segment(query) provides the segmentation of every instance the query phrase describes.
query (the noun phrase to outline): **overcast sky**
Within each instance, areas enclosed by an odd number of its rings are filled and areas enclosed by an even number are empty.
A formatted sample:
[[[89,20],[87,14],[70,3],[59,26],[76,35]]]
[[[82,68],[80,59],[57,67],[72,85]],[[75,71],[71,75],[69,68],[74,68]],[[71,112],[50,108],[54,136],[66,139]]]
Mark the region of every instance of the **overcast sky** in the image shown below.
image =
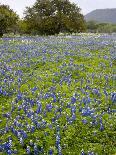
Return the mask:
[[[91,11],[96,9],[111,8],[116,8],[116,0],[70,0],[71,2],[75,2],[82,10],[82,12],[84,15]],[[19,17],[23,17],[23,12],[26,6],[32,6],[35,2],[37,0],[0,0],[0,3],[3,4],[7,4],[21,16]]]

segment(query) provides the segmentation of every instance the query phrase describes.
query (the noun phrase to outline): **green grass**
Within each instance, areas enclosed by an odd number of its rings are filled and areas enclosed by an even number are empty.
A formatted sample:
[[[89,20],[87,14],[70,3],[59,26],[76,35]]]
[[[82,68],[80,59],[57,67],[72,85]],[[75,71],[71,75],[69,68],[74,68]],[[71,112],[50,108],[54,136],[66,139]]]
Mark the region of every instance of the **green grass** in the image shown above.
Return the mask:
[[[52,123],[52,118],[56,119],[59,114],[58,108],[63,108],[57,124],[60,126],[60,135],[61,139],[60,142],[62,149],[62,155],[79,155],[83,149],[86,155],[88,152],[93,151],[95,155],[115,155],[116,151],[116,120],[115,122],[116,117],[114,112],[107,113],[109,106],[111,110],[116,109],[116,105],[111,102],[111,93],[115,91],[115,82],[113,78],[114,72],[116,66],[115,61],[111,59],[111,50],[115,50],[112,41],[104,39],[102,35],[96,39],[94,35],[93,37],[85,36],[81,36],[69,38],[61,37],[62,38],[54,37],[49,38],[45,37],[42,41],[37,38],[35,43],[33,39],[27,44],[16,38],[12,41],[0,41],[0,46],[4,53],[0,58],[1,68],[5,70],[4,75],[1,71],[0,80],[1,80],[0,87],[1,88],[8,93],[14,89],[14,92],[9,97],[2,94],[0,94],[0,116],[1,124],[0,122],[1,134],[0,143],[2,144],[8,141],[8,137],[11,136],[13,141],[11,150],[18,149],[18,155],[27,155],[26,149],[28,145],[31,149],[31,154],[34,154],[34,146],[30,146],[30,140],[36,143],[40,154],[41,154],[41,147],[45,148],[43,153],[48,154],[49,148],[53,149],[54,155],[58,155],[58,150],[55,144],[56,142],[56,123]],[[72,118],[71,108],[67,106],[71,101],[71,99],[75,92],[77,95],[75,104],[70,106],[76,106],[76,113],[75,111],[76,120],[69,124],[66,117]],[[82,116],[79,108],[87,108],[87,105],[91,110],[95,108],[94,116],[96,116],[96,124],[92,128],[91,124],[93,120],[92,116]],[[19,139],[11,130],[11,126],[17,130],[24,130],[27,134],[28,138],[24,139],[24,146],[21,146]],[[38,130],[37,126],[33,123],[32,118],[28,118],[26,114],[34,112],[33,117],[38,122],[42,123],[44,119],[47,123],[46,127]],[[46,99],[40,96],[44,96],[47,92],[51,93],[54,92],[56,98],[56,102],[53,101],[53,96]],[[42,113],[37,114],[36,111],[38,106],[36,100],[40,100],[42,107]],[[35,130],[33,133],[27,129],[26,123],[31,126],[35,126]],[[100,132],[100,125],[99,121],[101,116],[102,118],[104,130]],[[52,103],[53,109],[49,112],[47,112],[46,105]],[[16,119],[18,115],[18,123],[22,123],[23,127],[19,127],[14,124]],[[17,95],[19,91],[23,94],[22,100],[17,100]],[[10,111],[12,116],[8,119],[2,115]],[[91,99],[90,103],[84,104],[83,99],[88,97]],[[32,107],[29,101],[25,102],[25,99],[34,100],[34,104]],[[9,126],[9,131],[4,133],[5,126]],[[39,88],[32,94],[32,88],[37,87]],[[93,89],[98,89],[99,93],[95,94]],[[25,115],[24,108],[26,105],[28,108]],[[109,45],[105,46],[104,41],[108,41]],[[88,120],[86,124],[81,121],[84,119]],[[104,92],[104,88],[108,94],[107,98]],[[1,155],[7,154],[3,149]],[[92,40],[95,44],[86,43]],[[50,87],[54,87],[54,91],[50,91]],[[4,62],[8,68],[10,65],[11,70],[5,67]],[[5,85],[4,83],[4,79],[8,79]],[[66,55],[66,51],[70,53],[70,55]],[[85,89],[88,85],[91,89]],[[46,110],[46,116],[44,116],[44,110]],[[97,45],[99,41],[102,45]],[[47,53],[42,53],[44,49]],[[21,82],[17,82],[20,77]],[[44,136],[47,131],[48,135]],[[17,73],[21,70],[21,74]],[[42,116],[42,120],[38,117]],[[48,126],[52,124],[51,128]],[[23,66],[20,65],[21,62]]]

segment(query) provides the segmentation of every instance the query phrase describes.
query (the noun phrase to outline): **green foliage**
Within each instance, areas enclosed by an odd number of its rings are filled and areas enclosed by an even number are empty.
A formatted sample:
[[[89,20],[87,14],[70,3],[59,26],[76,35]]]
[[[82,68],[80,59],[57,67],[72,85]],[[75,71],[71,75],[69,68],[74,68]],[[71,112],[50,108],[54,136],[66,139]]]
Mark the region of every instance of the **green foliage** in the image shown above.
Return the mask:
[[[34,145],[30,145],[30,140],[37,144],[40,155],[44,154],[48,155],[48,151],[51,147],[53,150],[53,155],[58,155],[58,150],[56,146],[56,123],[52,122],[53,117],[56,121],[56,116],[60,116],[58,119],[58,124],[60,128],[59,134],[61,138],[62,155],[80,155],[83,149],[85,155],[93,154],[97,155],[115,155],[116,150],[115,139],[115,133],[116,129],[115,120],[115,112],[112,111],[116,109],[115,104],[112,104],[110,94],[115,91],[115,86],[112,79],[114,76],[113,70],[116,69],[113,52],[115,53],[115,45],[112,43],[116,40],[114,35],[107,35],[85,34],[80,34],[77,36],[61,36],[57,37],[53,36],[39,37],[20,37],[7,40],[1,39],[0,46],[3,53],[0,58],[1,65],[0,88],[9,93],[12,92],[9,96],[5,96],[0,91],[0,117],[1,135],[1,144],[8,142],[8,137],[12,137],[12,150],[18,151],[18,155],[27,155],[27,146],[30,146],[31,151],[30,155],[34,154]],[[21,144],[19,135],[15,135],[10,128],[13,127],[17,133],[24,130],[28,137],[23,139],[23,145]],[[42,124],[42,120],[46,120],[46,124],[45,128],[37,128],[36,123],[32,120],[36,120]],[[54,103],[52,97],[44,98],[44,96],[47,92],[56,94],[56,102]],[[75,114],[76,118],[71,124],[69,124],[73,114],[71,109],[75,106],[76,108]],[[36,111],[38,107],[37,100],[39,99],[42,105],[42,113],[37,113]],[[87,107],[91,115],[82,115],[81,109],[86,109]],[[47,104],[52,104],[53,108],[49,113],[46,107]],[[103,122],[104,130],[100,131],[100,120],[101,116]],[[76,92],[76,101],[73,105],[71,102],[72,97]],[[24,95],[20,101],[17,97],[19,91]],[[29,128],[34,125],[36,130],[33,133]],[[84,103],[84,98],[88,99],[89,96],[90,103]],[[3,117],[5,114],[10,114],[10,118]],[[96,89],[100,92],[96,94],[92,91]],[[69,86],[67,79],[71,74],[69,81],[71,82]],[[44,153],[40,152],[42,146],[44,149]],[[33,93],[32,89],[37,86],[37,88]],[[83,123],[83,119],[87,120],[86,124]],[[28,117],[28,113],[32,113],[30,118]],[[7,154],[3,149],[3,155]],[[33,99],[34,105],[30,104]],[[59,109],[62,108],[61,115]],[[27,109],[25,113],[25,108]],[[8,127],[8,132],[6,129]],[[21,64],[23,65],[16,65]],[[46,109],[46,116],[45,112]]]
[[[116,24],[112,24],[104,23],[106,24],[102,23],[104,24],[99,24],[98,27],[98,32],[111,33],[116,32]]]
[[[90,31],[95,31],[97,28],[97,23],[94,21],[91,21],[87,22],[87,29]]]
[[[80,12],[80,8],[73,3],[71,3],[67,0],[37,0],[33,6],[31,7],[27,7],[25,13],[25,19],[26,21],[28,26],[28,30],[32,33],[51,35],[52,34],[57,34],[60,32],[81,32],[85,30],[86,29],[85,24],[84,18],[82,14]]]
[[[87,25],[86,23],[88,31],[93,32],[106,33],[111,33],[116,32],[116,24],[104,23],[99,23],[95,21],[89,21],[88,23],[87,21]]]
[[[27,29],[28,31],[28,26],[26,21],[24,20],[19,20],[17,26],[18,24],[18,32],[21,34],[27,34],[28,33]]]
[[[16,30],[16,24],[18,19],[18,15],[11,9],[10,8],[8,5],[0,5],[0,36],[4,35],[2,34],[8,32],[8,31],[12,31],[12,32]]]

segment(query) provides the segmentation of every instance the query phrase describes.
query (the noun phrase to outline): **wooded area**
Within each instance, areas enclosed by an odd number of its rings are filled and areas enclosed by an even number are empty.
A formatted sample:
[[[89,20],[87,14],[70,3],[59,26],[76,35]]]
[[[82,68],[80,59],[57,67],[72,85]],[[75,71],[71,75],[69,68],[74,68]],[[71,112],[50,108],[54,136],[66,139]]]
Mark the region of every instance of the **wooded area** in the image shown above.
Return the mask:
[[[24,13],[24,18],[20,19],[16,12],[15,12],[7,5],[0,4],[0,36],[2,37],[4,33],[10,33],[19,34],[24,35],[22,34],[35,35],[53,35],[61,33],[71,33],[88,32],[92,32],[109,33],[116,32],[116,26],[115,24],[103,23],[98,23],[94,21],[92,21],[86,22],[80,8],[74,3],[72,3],[68,0],[36,0],[36,1],[32,7],[26,7]]]

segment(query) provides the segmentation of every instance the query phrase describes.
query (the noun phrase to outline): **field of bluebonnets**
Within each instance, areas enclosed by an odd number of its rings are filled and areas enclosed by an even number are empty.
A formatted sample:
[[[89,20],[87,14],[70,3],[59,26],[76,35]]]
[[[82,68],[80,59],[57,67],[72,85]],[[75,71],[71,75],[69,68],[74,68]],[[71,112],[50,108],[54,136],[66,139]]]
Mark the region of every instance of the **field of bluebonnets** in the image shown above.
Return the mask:
[[[116,68],[116,34],[109,35],[107,34],[98,35],[100,34],[82,34],[75,36],[58,36],[36,37],[28,37],[2,38],[0,41],[0,130],[0,155],[10,155],[14,154],[23,155],[37,155],[41,154],[50,155],[113,155],[116,153],[116,92],[115,82],[116,78],[115,66]]]

